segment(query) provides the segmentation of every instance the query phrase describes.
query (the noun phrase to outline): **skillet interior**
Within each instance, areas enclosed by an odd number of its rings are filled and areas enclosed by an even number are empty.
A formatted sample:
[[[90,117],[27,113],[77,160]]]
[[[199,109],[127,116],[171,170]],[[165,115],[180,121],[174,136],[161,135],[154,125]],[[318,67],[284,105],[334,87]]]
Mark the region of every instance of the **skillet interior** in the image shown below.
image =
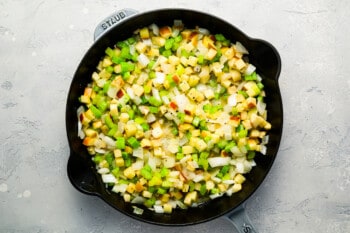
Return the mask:
[[[110,205],[123,213],[139,220],[155,224],[166,225],[185,225],[194,224],[210,220],[230,212],[248,198],[260,185],[270,169],[277,154],[282,132],[282,122],[283,118],[282,103],[278,82],[281,66],[280,58],[276,50],[267,42],[249,38],[232,25],[216,17],[191,10],[175,9],[163,9],[136,15],[122,22],[102,36],[95,42],[85,55],[76,71],[69,91],[66,109],[66,129],[71,152],[68,164],[68,176],[74,186],[82,192],[99,196]],[[77,135],[77,128],[78,120],[76,114],[77,108],[81,105],[78,100],[79,96],[83,93],[85,87],[91,80],[91,75],[102,56],[107,46],[112,46],[118,41],[128,38],[137,29],[155,23],[159,25],[172,25],[174,19],[181,19],[187,28],[198,26],[209,29],[211,33],[222,33],[232,41],[239,41],[249,50],[249,61],[257,67],[257,72],[263,77],[263,81],[267,95],[266,99],[268,114],[268,121],[272,123],[272,128],[269,132],[270,138],[268,145],[267,155],[257,154],[255,160],[257,164],[250,173],[246,175],[247,179],[243,186],[243,190],[229,197],[225,196],[207,203],[197,208],[190,208],[186,210],[176,210],[170,215],[155,213],[145,209],[143,215],[137,215],[133,213],[132,205],[123,201],[122,197],[105,189],[99,174],[96,173],[95,168],[90,156]]]

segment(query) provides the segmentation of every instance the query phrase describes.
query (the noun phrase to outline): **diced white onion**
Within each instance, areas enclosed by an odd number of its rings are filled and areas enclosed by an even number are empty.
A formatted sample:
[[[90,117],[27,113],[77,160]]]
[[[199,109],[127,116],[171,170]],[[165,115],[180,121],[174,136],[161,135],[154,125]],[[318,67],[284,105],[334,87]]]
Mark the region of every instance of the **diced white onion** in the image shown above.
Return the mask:
[[[209,35],[210,33],[208,29],[204,28],[198,28],[198,32],[201,34],[205,35]]]
[[[266,155],[267,149],[268,148],[264,145],[260,145],[260,152],[264,155]]]
[[[110,174],[102,174],[102,181],[105,183],[115,183],[116,181],[116,177],[115,179],[114,175]]]
[[[149,59],[145,54],[141,53],[138,57],[138,59],[137,57],[138,61],[141,65],[142,66],[144,67],[148,65],[150,61]]]
[[[134,213],[138,215],[142,215],[144,211],[144,210],[136,206],[133,206],[133,210],[134,208],[133,213]]]
[[[164,213],[164,210],[162,206],[158,205],[154,205],[153,208],[154,206],[154,211],[157,213]]]
[[[200,174],[199,174],[197,175],[193,178],[194,183],[195,182],[199,182],[203,180],[204,178],[204,176]]]
[[[108,89],[107,94],[110,98],[116,98],[116,96],[118,92],[118,88],[114,87],[116,86],[110,85]]]
[[[116,184],[112,189],[113,192],[120,193],[125,193],[128,186],[127,184]]]
[[[154,23],[150,25],[150,27],[154,35],[158,36],[159,34],[159,27],[155,24]]]
[[[266,144],[269,142],[269,135],[265,135],[262,139],[261,144],[265,145]]]
[[[215,199],[220,197],[224,195],[221,193],[222,194],[218,193],[217,194],[213,194],[209,196],[211,200],[212,199]]]
[[[222,182],[222,183],[226,184],[230,184],[228,185],[233,184],[234,184],[234,180],[225,180],[223,181]]]
[[[251,75],[256,69],[256,67],[254,65],[250,64],[249,64],[246,69],[245,72],[246,75]]]
[[[184,112],[185,107],[189,104],[189,101],[187,97],[183,94],[179,95],[176,95],[174,99],[179,109],[179,111]]]
[[[262,115],[263,115],[266,109],[266,103],[263,102],[259,100],[257,102],[257,109],[259,114]]]
[[[110,172],[111,171],[107,168],[100,168],[98,171],[99,174],[106,174]]]
[[[233,94],[229,96],[227,101],[227,105],[232,106],[230,107],[236,106],[237,102],[237,100],[236,96],[237,98],[236,94]]]
[[[143,159],[143,148],[141,147],[139,147],[133,150],[133,156],[138,158]]]
[[[168,97],[164,95],[164,96],[161,97],[162,100],[164,104],[169,104],[170,102]]]
[[[242,162],[238,162],[236,163],[236,167],[235,171],[238,173],[244,173],[244,164]]]
[[[156,169],[156,159],[153,157],[149,157],[148,162],[148,164],[154,172]]]
[[[157,120],[156,119],[156,118],[154,114],[148,114],[147,117],[146,121],[148,122],[146,123],[151,123]]]
[[[145,198],[141,196],[137,196],[130,202],[133,204],[143,204],[145,202]]]
[[[224,166],[229,164],[230,158],[228,157],[211,157],[213,158],[208,158],[208,161],[211,167],[215,167]]]
[[[126,91],[130,98],[131,99],[133,100],[135,97],[135,96],[134,92],[132,88],[128,87],[127,89],[126,87]]]
[[[95,152],[102,154],[108,153],[107,152],[107,150],[95,147],[95,149],[94,147]]]
[[[237,41],[235,45],[236,47],[236,51],[241,53],[244,54],[249,54],[248,50],[239,42]]]
[[[153,97],[155,97],[158,101],[162,101],[161,100],[158,89],[157,89],[153,87],[152,89],[152,93]]]

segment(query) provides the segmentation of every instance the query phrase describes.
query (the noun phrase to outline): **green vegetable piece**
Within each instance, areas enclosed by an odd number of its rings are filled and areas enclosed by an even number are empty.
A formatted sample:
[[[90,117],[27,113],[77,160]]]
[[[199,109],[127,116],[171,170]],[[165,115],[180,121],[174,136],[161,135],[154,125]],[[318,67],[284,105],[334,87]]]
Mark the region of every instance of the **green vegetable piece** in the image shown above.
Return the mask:
[[[114,69],[112,66],[108,66],[105,68],[108,73],[113,73]]]
[[[135,117],[135,111],[131,109],[129,110],[128,111],[129,119],[134,119]]]
[[[233,116],[238,116],[239,113],[237,108],[236,107],[232,107],[232,111],[231,112]]]
[[[185,115],[186,114],[182,112],[178,112],[177,115],[177,117],[180,121],[182,124],[184,121]]]
[[[115,167],[111,172],[115,177],[119,177],[119,172],[120,168],[119,167]]]
[[[257,76],[255,72],[253,72],[253,73],[249,75],[245,75],[244,78],[244,80],[249,81],[253,81],[257,80]]]
[[[120,41],[116,44],[118,48],[119,47],[121,49],[124,47],[128,47],[128,44],[124,41]]]
[[[228,143],[226,140],[221,140],[217,143],[217,147],[222,150],[223,149],[225,148]]]
[[[248,130],[244,130],[246,129],[239,131],[238,134],[239,138],[243,138],[247,137],[248,133]]]
[[[224,149],[226,152],[230,152],[233,147],[237,145],[236,144],[234,141],[229,142],[227,145],[226,145]]]
[[[151,96],[148,101],[149,101],[150,104],[154,106],[158,107],[162,105],[162,101],[157,99],[153,96]]]
[[[201,119],[199,117],[195,116],[193,119],[192,124],[193,125],[196,127],[198,127],[200,123]]]
[[[169,169],[165,168],[167,167],[162,167],[160,173],[160,174],[162,178],[167,176],[169,173],[170,172]]]
[[[216,40],[221,42],[226,40],[226,39],[223,34],[216,34],[215,37]]]
[[[90,109],[95,117],[97,118],[101,118],[102,114],[102,112],[97,108],[93,105],[90,105]]]
[[[156,73],[153,71],[152,70],[149,74],[149,78],[152,79],[156,78]]]
[[[161,53],[164,57],[168,57],[167,58],[172,55],[172,51],[170,50],[165,50]]]
[[[202,196],[204,196],[205,195],[207,191],[206,184],[202,184],[199,191]]]
[[[178,136],[179,132],[177,128],[172,128],[171,133],[172,131],[172,134],[176,136],[177,134]]]
[[[137,40],[133,37],[131,37],[127,39],[128,44],[131,45],[135,43],[136,41]]]
[[[167,50],[171,49],[175,41],[175,39],[170,37],[171,38],[166,39],[165,44],[164,46],[166,50]]]
[[[109,165],[112,165],[112,163],[114,159],[114,155],[110,152],[106,154],[105,155],[105,159]]]
[[[101,163],[103,160],[103,156],[97,154],[97,156],[96,154],[93,158],[93,161],[97,164]]]
[[[246,91],[240,90],[236,93],[243,95],[245,98],[248,98],[249,96]]]
[[[143,177],[147,180],[151,180],[152,178],[152,170],[148,164],[146,166],[142,168],[140,172]]]
[[[107,50],[106,48],[105,52],[108,56],[113,57],[115,56],[115,53],[113,49],[109,47],[107,47]]]
[[[200,157],[198,160],[198,165],[204,169],[206,171],[209,167],[209,163],[207,159],[207,158]]]
[[[201,120],[199,123],[199,128],[202,130],[207,130],[207,128],[208,130],[207,125],[205,120]]]
[[[123,73],[122,76],[123,80],[128,80],[130,78],[131,74],[128,70],[127,72]]]
[[[109,129],[113,128],[115,125],[112,120],[109,114],[106,114],[104,120]]]
[[[152,198],[148,199],[144,202],[144,205],[149,208],[150,208],[155,204],[156,200],[153,196]]]
[[[143,129],[143,131],[148,131],[150,128],[148,124],[148,123],[145,122],[140,124]]]
[[[158,107],[150,106],[149,109],[151,113],[155,114],[159,112],[159,108]]]
[[[127,139],[128,144],[133,148],[135,149],[139,147],[140,146],[140,142],[134,137],[129,137],[131,138]]]
[[[215,188],[214,188],[210,190],[210,193],[213,194],[218,194],[219,193],[219,189]]]
[[[191,55],[190,54],[187,50],[183,49],[181,51],[181,56],[183,56],[187,58]]]
[[[181,37],[183,36],[179,35],[175,37],[174,40],[176,42],[181,42],[183,38]]]
[[[165,188],[169,188],[173,186],[173,183],[169,181],[163,181],[162,183],[162,187]]]
[[[142,117],[136,117],[135,119],[135,123],[140,124],[144,123],[145,121],[146,120]]]
[[[125,59],[130,58],[129,47],[127,46],[125,46],[121,48],[121,52],[119,56],[120,56],[120,57]]]
[[[128,158],[124,160],[124,163],[126,167],[130,167],[132,165],[132,161],[131,158]]]
[[[255,151],[248,151],[247,158],[249,160],[256,158],[255,157],[255,153],[256,155]]]
[[[117,125],[113,125],[112,128],[111,127],[107,134],[108,136],[113,137],[114,137],[114,136],[117,132],[118,128]]]
[[[116,64],[119,64],[125,60],[126,59],[121,58],[123,57],[118,57],[114,56],[113,58],[112,56],[112,62]]]
[[[220,173],[224,175],[229,171],[230,167],[229,165],[226,165],[222,167],[220,171]]]
[[[153,60],[149,62],[147,66],[149,70],[150,69],[153,69],[153,67],[156,62],[156,61]]]
[[[177,153],[176,156],[176,160],[182,160],[180,159],[184,158],[184,154],[182,153]]]
[[[192,160],[198,163],[198,154],[192,154]]]
[[[203,65],[204,63],[204,55],[199,55],[198,58],[197,62],[199,65]]]
[[[264,88],[264,85],[260,82],[258,83],[257,84],[258,88],[261,90],[265,89]]]
[[[121,137],[117,137],[116,140],[116,148],[119,149],[125,149],[125,138]]]

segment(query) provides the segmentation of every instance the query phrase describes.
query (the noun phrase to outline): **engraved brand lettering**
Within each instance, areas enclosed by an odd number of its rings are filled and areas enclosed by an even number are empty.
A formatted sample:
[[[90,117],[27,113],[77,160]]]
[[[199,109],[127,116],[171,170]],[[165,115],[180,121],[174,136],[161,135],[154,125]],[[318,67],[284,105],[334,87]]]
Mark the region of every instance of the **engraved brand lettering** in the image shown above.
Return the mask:
[[[243,232],[246,233],[250,233],[252,229],[253,228],[249,225],[244,223],[242,227],[243,228]]]
[[[119,12],[118,14],[114,15],[107,20],[103,23],[102,22],[101,26],[103,29],[104,30],[108,29],[111,26],[118,22],[126,17],[126,16],[125,12]]]

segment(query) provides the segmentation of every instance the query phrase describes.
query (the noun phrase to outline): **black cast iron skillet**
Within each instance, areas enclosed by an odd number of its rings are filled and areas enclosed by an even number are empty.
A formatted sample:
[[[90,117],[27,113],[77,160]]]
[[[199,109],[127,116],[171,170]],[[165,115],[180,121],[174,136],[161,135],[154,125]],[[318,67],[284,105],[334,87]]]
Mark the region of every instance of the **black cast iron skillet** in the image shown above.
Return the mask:
[[[70,150],[70,155],[68,163],[68,177],[75,188],[86,194],[97,196],[119,211],[131,217],[148,223],[171,226],[180,226],[200,223],[211,220],[220,216],[224,216],[232,220],[239,232],[256,232],[244,212],[244,203],[256,190],[263,181],[270,169],[277,154],[282,134],[283,118],[282,101],[278,81],[281,68],[280,56],[274,47],[266,41],[250,38],[229,23],[214,16],[192,10],[180,9],[164,9],[143,13],[137,13],[129,8],[117,12],[104,20],[95,31],[95,41],[83,58],[76,71],[69,90],[66,111],[66,127]],[[257,154],[256,159],[257,166],[249,173],[241,191],[229,197],[225,196],[208,202],[199,207],[186,210],[174,210],[172,214],[157,214],[145,208],[142,215],[134,214],[132,204],[124,202],[121,196],[106,189],[91,159],[77,132],[78,125],[77,108],[81,105],[78,100],[79,96],[83,93],[85,87],[91,80],[91,75],[102,57],[107,46],[113,46],[116,42],[130,37],[136,29],[155,23],[159,26],[173,24],[174,19],[181,19],[187,28],[193,28],[197,26],[209,29],[212,34],[221,33],[234,42],[239,40],[249,51],[249,62],[255,65],[258,73],[262,76],[265,87],[268,116],[268,121],[272,124],[272,128],[269,132],[270,139],[267,148],[267,155]]]

